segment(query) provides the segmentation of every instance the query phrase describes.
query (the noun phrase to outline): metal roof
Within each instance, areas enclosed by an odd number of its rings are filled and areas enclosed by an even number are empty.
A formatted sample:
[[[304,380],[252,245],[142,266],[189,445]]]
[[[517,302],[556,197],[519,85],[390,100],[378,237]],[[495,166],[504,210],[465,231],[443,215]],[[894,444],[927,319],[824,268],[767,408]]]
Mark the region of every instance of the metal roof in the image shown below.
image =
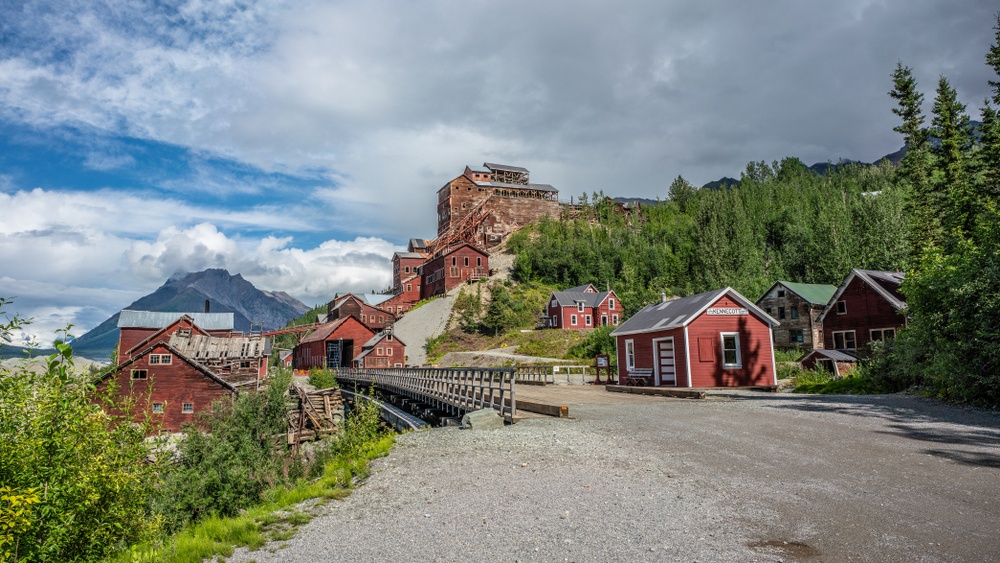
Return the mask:
[[[415,252],[403,251],[400,251],[393,254],[401,258],[413,258],[422,259],[423,255]]]
[[[578,303],[583,302],[586,307],[597,307],[609,294],[609,292],[593,292],[574,291],[552,292],[560,306],[567,307],[575,307]]]
[[[386,338],[390,336],[393,336],[394,340],[405,346],[405,343],[396,337],[387,332],[380,332],[375,334],[372,338],[362,345],[363,348],[369,348],[377,345],[377,343]]]
[[[317,329],[301,340],[300,344],[319,341],[325,341],[332,333],[349,319],[354,318],[351,316],[346,316],[327,323]]]
[[[498,187],[506,189],[519,189],[540,191],[553,192],[557,192],[559,191],[549,184],[536,184],[532,183],[526,184],[512,184],[508,183],[491,181],[492,182],[473,182],[478,186],[487,186]]]
[[[468,167],[471,171],[481,173],[491,173],[490,169],[484,166],[473,166],[469,165]]]
[[[424,239],[416,238],[409,238],[409,244],[410,248],[427,248],[427,243]]]
[[[686,326],[722,297],[727,295],[772,327],[778,326],[779,322],[765,313],[761,309],[730,287],[722,289],[710,291],[682,298],[652,304],[647,306],[625,321],[610,334],[614,336],[640,333],[674,329]]]
[[[121,310],[117,327],[122,328],[154,328],[158,329],[167,327],[181,317],[186,315],[192,318],[194,324],[205,330],[234,330],[234,313],[198,313],[164,312]]]
[[[593,284],[586,284],[584,285],[578,286],[564,290],[567,292],[585,292],[589,288],[593,288],[596,292],[596,288],[594,288]]]
[[[810,284],[782,281],[780,280],[776,282],[757,300],[758,302],[770,293],[773,288],[780,284],[811,304],[818,305],[826,305],[837,290],[837,287],[830,284]]]
[[[512,166],[500,164],[490,163],[484,163],[484,167],[488,168],[490,171],[495,170],[523,173],[528,175],[529,171],[522,167]]]
[[[859,361],[858,357],[845,351],[835,350],[815,349],[806,353],[803,357],[798,360],[800,362],[804,361],[811,356],[816,355],[839,362],[855,362]]]

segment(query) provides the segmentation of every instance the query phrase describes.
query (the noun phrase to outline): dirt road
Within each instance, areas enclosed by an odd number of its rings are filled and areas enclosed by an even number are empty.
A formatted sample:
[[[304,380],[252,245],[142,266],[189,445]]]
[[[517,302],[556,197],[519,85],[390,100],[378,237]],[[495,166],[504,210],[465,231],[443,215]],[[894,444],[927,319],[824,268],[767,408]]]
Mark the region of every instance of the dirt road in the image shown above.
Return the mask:
[[[765,394],[707,400],[633,398],[616,394],[614,402],[576,390],[580,402],[570,406],[571,419],[529,419],[496,431],[443,429],[402,436],[390,457],[377,461],[373,475],[346,500],[333,503],[288,543],[253,552],[239,551],[230,561],[555,561],[988,561],[1000,558],[1000,417],[995,413],[951,407],[908,396],[820,397]]]

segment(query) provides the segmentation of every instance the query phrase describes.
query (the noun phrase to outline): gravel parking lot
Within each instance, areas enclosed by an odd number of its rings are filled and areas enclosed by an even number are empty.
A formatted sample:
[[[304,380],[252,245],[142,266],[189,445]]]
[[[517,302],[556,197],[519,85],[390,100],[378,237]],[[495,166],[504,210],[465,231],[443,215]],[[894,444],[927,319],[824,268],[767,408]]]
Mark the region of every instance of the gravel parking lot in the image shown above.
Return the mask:
[[[570,405],[571,419],[532,418],[498,430],[439,429],[402,436],[391,456],[375,462],[373,475],[345,500],[331,503],[293,539],[254,551],[238,550],[229,561],[946,561],[984,561],[1000,559],[1000,416],[992,412],[952,407],[905,395],[862,397],[822,397],[747,393],[738,397],[698,400],[616,397],[617,403]]]

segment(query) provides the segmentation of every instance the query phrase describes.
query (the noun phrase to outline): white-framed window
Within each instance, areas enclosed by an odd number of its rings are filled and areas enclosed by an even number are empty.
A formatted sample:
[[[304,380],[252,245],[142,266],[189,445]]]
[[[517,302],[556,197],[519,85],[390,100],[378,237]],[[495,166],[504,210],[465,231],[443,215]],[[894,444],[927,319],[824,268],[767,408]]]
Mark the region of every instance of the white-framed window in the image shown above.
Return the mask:
[[[617,326],[619,323],[619,317],[616,313],[615,315],[612,315],[612,324]]]
[[[412,290],[412,284],[406,284],[406,290],[407,292],[411,292]]]
[[[476,263],[477,267],[481,267],[482,265],[482,257],[480,256],[478,257],[477,258]]]
[[[571,326],[576,326],[577,324],[577,315],[573,314],[570,318],[571,322]]]
[[[384,349],[380,347],[379,346],[376,350],[376,355],[380,355],[378,356],[384,355]]]
[[[609,310],[614,310],[615,308],[615,299],[613,298],[609,298]]]
[[[591,326],[592,322],[592,316],[590,315],[586,315],[585,318],[585,326]]]
[[[635,367],[635,353],[634,340],[629,339],[625,341],[625,361],[627,370],[633,370]]]
[[[193,414],[194,412],[194,406],[192,402],[184,402],[186,403],[182,403],[182,413],[185,414]]]
[[[410,266],[405,266],[405,271],[406,273],[410,273]]]
[[[849,330],[847,331],[834,331],[833,333],[834,349],[839,350],[852,350],[856,349],[856,339],[854,330]]]
[[[845,300],[841,300],[836,302],[836,310],[838,315],[842,315],[847,314],[847,304]]]
[[[722,358],[723,368],[742,368],[742,364],[740,350],[739,333],[720,333]]]
[[[558,319],[559,318],[556,314],[551,317],[551,326],[555,327],[559,326]]]
[[[152,405],[152,412],[156,414],[160,414],[164,412],[164,403],[160,402],[154,402]]]
[[[553,308],[556,308],[558,304],[558,301],[555,299],[553,299],[550,306]]]
[[[149,359],[149,365],[170,365],[172,362],[172,354],[150,354]]]
[[[895,335],[895,328],[884,328],[882,329],[871,329],[870,334],[870,339],[873,341],[882,341],[887,340],[894,339]]]
[[[577,308],[578,312],[583,312],[584,310],[584,304],[583,302],[579,302],[577,305]]]
[[[393,354],[393,348],[391,347],[387,347],[386,350],[386,355],[388,356],[392,356]]]
[[[131,369],[131,379],[136,380],[146,380],[148,377],[148,371],[145,369]]]
[[[601,325],[603,326],[607,326],[608,324],[608,316],[606,315],[602,315],[601,318]]]

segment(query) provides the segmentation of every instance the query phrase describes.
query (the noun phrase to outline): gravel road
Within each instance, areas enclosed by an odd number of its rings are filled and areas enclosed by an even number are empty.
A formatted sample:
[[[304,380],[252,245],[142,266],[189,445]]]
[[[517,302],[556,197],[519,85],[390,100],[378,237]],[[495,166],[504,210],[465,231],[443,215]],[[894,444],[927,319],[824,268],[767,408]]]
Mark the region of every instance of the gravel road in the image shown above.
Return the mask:
[[[332,502],[294,538],[256,551],[238,550],[229,561],[776,561],[985,561],[1000,558],[1000,417],[996,413],[945,406],[911,396],[831,397],[749,394],[734,398],[633,400],[623,395],[617,403],[570,405],[571,419],[532,418],[498,430],[439,429],[401,436],[391,456],[373,463],[373,475],[345,500]]]

